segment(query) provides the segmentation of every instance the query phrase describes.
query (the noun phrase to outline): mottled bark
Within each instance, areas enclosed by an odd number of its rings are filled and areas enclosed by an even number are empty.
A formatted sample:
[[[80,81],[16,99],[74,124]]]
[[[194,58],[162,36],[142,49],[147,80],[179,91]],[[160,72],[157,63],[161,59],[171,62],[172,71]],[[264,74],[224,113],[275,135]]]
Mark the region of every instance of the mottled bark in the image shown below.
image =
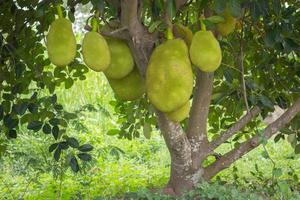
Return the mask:
[[[190,113],[187,135],[191,144],[192,149],[193,165],[193,169],[198,169],[201,165],[202,160],[204,159],[206,155],[209,150],[209,142],[207,136],[207,120],[209,111],[209,107],[211,100],[212,89],[213,83],[213,73],[209,73],[203,72],[197,69],[196,72],[196,83],[193,94],[193,102]]]

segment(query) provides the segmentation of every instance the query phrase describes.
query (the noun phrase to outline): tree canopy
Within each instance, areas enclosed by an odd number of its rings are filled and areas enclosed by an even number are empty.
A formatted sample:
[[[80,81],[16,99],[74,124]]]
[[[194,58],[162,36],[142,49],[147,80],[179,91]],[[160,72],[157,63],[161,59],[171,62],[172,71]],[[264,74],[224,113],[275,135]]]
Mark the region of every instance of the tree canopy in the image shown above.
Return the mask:
[[[63,84],[67,92],[74,82],[86,79],[86,74],[89,70],[82,60],[81,49],[81,41],[77,40],[77,50],[75,59],[68,66],[55,66],[49,61],[46,45],[46,35],[57,14],[56,5],[62,5],[63,16],[73,22],[80,11],[79,6],[85,6],[91,3],[90,18],[81,29],[82,35],[91,29],[91,18],[96,17],[100,26],[99,31],[103,36],[121,39],[127,42],[140,73],[144,79],[152,50],[167,39],[169,28],[176,38],[183,38],[188,46],[191,39],[180,33],[177,28],[183,25],[196,34],[204,23],[207,29],[213,31],[220,44],[222,51],[222,62],[220,68],[213,73],[202,72],[194,66],[193,69],[195,82],[190,117],[179,124],[172,122],[150,104],[146,95],[135,101],[123,101],[117,98],[114,105],[120,119],[120,129],[109,130],[109,134],[130,139],[138,137],[144,132],[148,135],[152,128],[160,128],[173,157],[172,151],[184,151],[173,146],[186,142],[185,134],[196,151],[191,153],[192,157],[198,154],[204,155],[196,161],[201,165],[200,161],[213,154],[214,149],[233,137],[236,149],[223,155],[213,164],[207,167],[208,172],[203,175],[207,180],[255,147],[261,144],[278,132],[274,139],[277,141],[288,137],[296,152],[300,154],[300,117],[299,113],[300,95],[300,14],[299,10],[300,2],[296,0],[228,0],[211,1],[207,0],[146,0],[142,1],[118,0],[107,1],[101,0],[52,1],[46,0],[10,0],[0,2],[0,133],[10,139],[16,138],[22,126],[34,132],[42,132],[55,138],[56,143],[50,144],[49,151],[53,152],[55,160],[59,160],[62,151],[72,148],[78,153],[69,155],[70,165],[75,172],[79,170],[77,158],[88,162],[92,157],[87,153],[93,149],[90,144],[81,144],[76,138],[68,137],[67,127],[69,122],[77,118],[76,113],[67,112],[59,102],[54,90]],[[224,19],[225,10],[238,21],[234,32],[225,36],[221,35],[217,27]],[[286,111],[278,120],[265,128],[261,120],[274,111],[276,105]],[[178,127],[182,127],[184,134],[180,132]],[[176,142],[172,136],[180,138]],[[200,143],[192,144],[195,139]],[[198,152],[206,152],[205,155]]]

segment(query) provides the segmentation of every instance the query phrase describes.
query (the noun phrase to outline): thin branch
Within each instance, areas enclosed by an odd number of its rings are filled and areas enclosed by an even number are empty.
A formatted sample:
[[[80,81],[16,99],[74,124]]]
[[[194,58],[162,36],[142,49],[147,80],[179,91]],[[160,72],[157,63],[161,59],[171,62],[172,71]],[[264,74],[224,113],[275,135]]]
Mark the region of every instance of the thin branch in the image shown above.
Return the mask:
[[[211,142],[210,148],[212,149],[216,149],[218,146],[222,144],[237,132],[241,130],[243,128],[257,115],[261,112],[260,108],[256,106],[255,106],[245,115],[237,122],[230,127],[229,129],[222,133],[220,135],[218,138]]]
[[[214,176],[219,172],[224,169],[228,168],[231,164],[240,158],[244,155],[260,145],[261,138],[262,139],[268,139],[278,132],[278,131],[290,122],[300,111],[300,98],[298,99],[297,99],[295,103],[289,108],[276,120],[265,128],[262,134],[256,134],[255,136],[248,140],[242,143],[236,148],[223,155],[219,160],[217,160],[212,164],[205,168],[204,177],[207,180],[211,179]]]
[[[243,97],[247,111],[248,112],[250,112],[247,97],[247,93],[245,79],[244,61],[244,48],[243,31],[243,17],[241,21],[242,23],[242,29],[240,35],[240,50],[238,59],[240,71],[241,71],[241,77],[242,85]]]

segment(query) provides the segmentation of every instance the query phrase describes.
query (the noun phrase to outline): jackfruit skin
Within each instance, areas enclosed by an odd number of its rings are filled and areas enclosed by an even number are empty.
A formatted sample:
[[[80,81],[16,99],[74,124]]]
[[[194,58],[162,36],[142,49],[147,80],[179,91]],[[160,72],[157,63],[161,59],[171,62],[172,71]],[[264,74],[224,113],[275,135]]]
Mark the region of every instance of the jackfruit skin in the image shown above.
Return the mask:
[[[172,40],[168,40],[162,44],[157,47],[153,52],[150,59],[146,73],[146,82],[147,92],[150,102],[159,110],[163,112],[170,112],[175,110],[179,108],[185,104],[189,99],[192,93],[193,85],[193,75],[190,61],[188,55],[188,49],[185,43],[182,39],[174,39]]]
[[[111,61],[111,57],[108,45],[104,37],[99,34],[100,33],[94,32],[89,32],[85,34],[82,44],[82,51],[83,59],[86,65],[91,69],[97,72],[103,71],[107,69]]]
[[[211,31],[199,31],[194,35],[190,49],[190,56],[192,63],[198,67],[201,70],[205,72],[212,72],[214,71],[220,66],[222,58],[222,54],[221,49],[219,43]]]
[[[109,66],[104,72],[107,77],[113,79],[120,79],[125,77],[126,76],[133,70],[134,66],[134,60],[132,56],[131,52],[129,48],[125,42],[121,40],[109,38],[106,39],[106,40],[108,44],[111,55],[111,61]]]
[[[183,106],[176,110],[171,112],[166,113],[167,117],[171,120],[175,122],[180,122],[187,118],[189,116],[190,108],[190,101],[187,101]]]
[[[224,17],[225,21],[218,24],[217,25],[217,29],[219,33],[223,36],[227,36],[228,35],[234,31],[236,26],[236,19],[232,16],[228,10],[225,10],[222,16]]]
[[[50,26],[50,28],[47,37],[46,36],[47,41],[47,45],[48,55],[51,62],[55,65],[59,66],[63,66],[67,65],[73,61],[75,57],[76,53],[76,39],[72,29],[72,23],[67,19],[63,18],[59,18],[54,21]]]
[[[142,97],[146,90],[145,84],[139,73],[137,69],[135,68],[132,72],[122,79],[110,79],[108,78],[110,85],[114,92],[117,97],[118,98],[124,101],[132,101]]]

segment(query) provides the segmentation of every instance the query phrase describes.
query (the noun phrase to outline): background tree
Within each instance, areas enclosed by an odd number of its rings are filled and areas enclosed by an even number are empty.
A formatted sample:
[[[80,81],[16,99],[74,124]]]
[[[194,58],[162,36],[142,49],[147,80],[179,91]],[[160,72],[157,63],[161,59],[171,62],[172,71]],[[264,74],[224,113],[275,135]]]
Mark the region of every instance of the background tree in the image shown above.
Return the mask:
[[[139,129],[146,126],[150,127],[158,125],[170,152],[171,160],[171,170],[169,183],[166,187],[166,192],[179,194],[185,189],[190,189],[197,183],[211,178],[250,151],[266,141],[276,134],[275,141],[283,139],[289,134],[296,152],[300,152],[300,127],[299,122],[300,102],[299,95],[300,91],[299,30],[300,25],[299,2],[274,0],[253,1],[233,0],[228,1],[186,0],[165,1],[159,0],[140,1],[136,0],[91,1],[80,0],[65,2],[64,14],[73,22],[77,5],[91,2],[93,6],[92,12],[99,11],[102,24],[107,24],[114,30],[108,31],[103,29],[103,35],[122,39],[126,41],[130,48],[140,73],[144,78],[150,56],[154,48],[164,40],[166,28],[178,22],[187,26],[194,32],[200,30],[199,21],[200,16],[207,17],[204,21],[209,29],[213,30],[221,45],[223,56],[222,66],[214,73],[207,73],[194,68],[195,84],[192,99],[192,106],[189,119],[180,124],[170,121],[164,114],[150,106],[146,98],[131,102],[119,102],[116,106],[121,118],[129,119],[123,123],[121,130],[113,131],[118,135],[131,139],[139,136]],[[45,55],[46,49],[44,45],[45,36],[51,23],[55,18],[55,7],[50,5],[64,3],[60,1],[28,1],[19,0],[15,1],[0,1],[1,18],[0,51],[0,86],[1,102],[0,109],[1,133],[5,133],[8,138],[15,138],[19,127],[23,125],[36,132],[42,130],[46,135],[51,133],[57,142],[48,149],[54,152],[54,159],[59,160],[62,151],[71,147],[75,150],[66,155],[73,170],[79,171],[77,158],[87,161],[91,159],[88,153],[92,148],[89,144],[82,145],[75,139],[67,136],[66,129],[69,120],[76,120],[76,113],[68,113],[57,102],[55,88],[64,82],[66,89],[70,88],[75,80],[84,80],[87,67],[83,65],[78,52],[75,60],[67,67],[54,67]],[[239,21],[235,32],[225,37],[220,36],[216,29],[216,24],[221,20],[218,16],[227,9]],[[261,119],[274,110],[275,105],[286,110],[277,120],[265,127],[262,126]],[[233,149],[223,155],[218,155],[216,149],[230,138],[234,138],[235,144]],[[43,89],[48,89],[49,95],[39,95]],[[211,156],[216,157],[211,163],[206,160]]]

